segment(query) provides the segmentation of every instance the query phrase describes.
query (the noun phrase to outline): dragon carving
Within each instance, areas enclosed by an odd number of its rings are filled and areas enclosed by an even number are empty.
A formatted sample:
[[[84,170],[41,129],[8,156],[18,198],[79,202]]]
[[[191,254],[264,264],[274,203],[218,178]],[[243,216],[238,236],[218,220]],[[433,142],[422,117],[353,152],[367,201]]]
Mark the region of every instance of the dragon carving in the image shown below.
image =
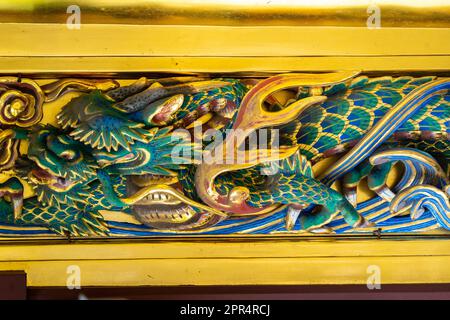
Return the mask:
[[[119,212],[132,217],[148,229],[158,233],[200,234],[211,232],[218,226],[233,226],[233,233],[258,228],[257,221],[280,213],[284,214],[283,231],[288,232],[338,232],[344,230],[367,232],[383,227],[406,225],[427,218],[433,228],[450,229],[449,177],[450,143],[450,79],[430,76],[418,77],[403,76],[369,78],[352,71],[318,74],[282,74],[259,80],[255,79],[180,77],[153,79],[141,78],[126,86],[110,80],[63,79],[41,87],[29,79],[0,78],[0,170],[8,177],[0,186],[0,223],[20,227],[42,226],[59,235],[78,236],[109,236],[111,224],[105,217],[105,212]],[[79,93],[61,108],[53,125],[41,123],[46,104],[71,91]],[[358,190],[363,184],[371,191],[372,199],[358,202]],[[24,183],[32,186],[33,196],[24,198]],[[393,186],[389,179],[395,169],[402,173]],[[321,163],[328,163],[321,173],[315,166]],[[261,233],[271,233],[267,226]]]

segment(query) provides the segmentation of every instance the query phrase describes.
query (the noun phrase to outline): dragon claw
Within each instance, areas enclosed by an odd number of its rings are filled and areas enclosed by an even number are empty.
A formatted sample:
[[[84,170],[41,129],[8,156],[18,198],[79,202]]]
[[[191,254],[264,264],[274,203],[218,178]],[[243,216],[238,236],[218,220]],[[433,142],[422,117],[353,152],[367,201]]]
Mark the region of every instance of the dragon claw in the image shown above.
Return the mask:
[[[20,218],[22,214],[23,204],[23,193],[19,193],[21,194],[13,195],[11,197],[11,201],[13,206],[13,210],[14,220],[16,220]]]
[[[371,222],[368,220],[361,216],[360,220],[352,226],[355,228],[369,228],[377,226],[374,224],[376,223]]]
[[[23,191],[24,189],[22,184],[19,179],[13,177],[0,185],[0,197],[6,197],[12,204],[14,221],[20,218],[22,214],[23,202]]]
[[[311,228],[308,232],[315,234],[334,234],[336,233],[331,227],[325,226],[323,226],[318,228],[312,229]]]
[[[357,192],[356,187],[352,188],[344,188],[344,195],[345,197],[351,205],[355,208],[357,207]]]
[[[302,210],[295,209],[291,207],[289,207],[287,212],[286,215],[286,229],[290,231],[291,230],[292,230]]]
[[[302,210],[308,206],[301,204],[293,204],[288,207],[286,215],[286,229],[290,231],[291,230],[292,230],[296,223],[300,214],[301,214]]]

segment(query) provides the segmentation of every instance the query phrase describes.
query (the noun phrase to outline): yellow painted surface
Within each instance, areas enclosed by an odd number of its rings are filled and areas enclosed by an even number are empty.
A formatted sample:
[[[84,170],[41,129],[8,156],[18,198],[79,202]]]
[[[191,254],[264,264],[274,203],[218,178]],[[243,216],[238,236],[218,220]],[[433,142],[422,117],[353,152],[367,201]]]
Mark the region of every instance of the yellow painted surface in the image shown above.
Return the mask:
[[[0,35],[8,38],[8,45],[0,46],[0,56],[159,56],[189,56],[218,57],[239,56],[243,57],[270,56],[296,57],[301,56],[346,56],[365,55],[369,56],[390,55],[450,55],[450,42],[444,40],[450,38],[450,28],[391,28],[369,29],[365,27],[314,27],[268,26],[239,27],[231,26],[109,25],[84,25],[78,30],[71,30],[64,24],[41,24],[11,23],[9,24],[0,24]],[[413,38],[415,45],[410,45]]]
[[[225,26],[131,25],[82,25],[81,30],[68,30],[65,24],[45,24],[9,23],[0,25],[0,36],[9,42],[0,48],[0,73],[88,74],[101,73],[103,77],[121,72],[126,74],[151,72],[188,73],[215,72],[248,75],[300,71],[360,70],[368,72],[408,72],[413,71],[428,72],[448,71],[450,63],[450,42],[444,40],[450,39],[450,28],[392,28],[370,29],[363,27],[309,27],[287,26],[253,26],[249,27]]]
[[[81,271],[81,286],[90,286],[201,285],[290,284],[365,284],[369,275],[366,269],[371,265],[380,266],[382,283],[444,283],[450,281],[450,240],[414,240],[404,241],[382,240],[312,240],[308,241],[273,239],[262,240],[257,238],[252,241],[234,241],[205,239],[194,241],[159,241],[119,243],[86,243],[42,245],[0,245],[0,270],[24,270],[28,274],[28,286],[65,286],[68,278],[67,268],[74,265],[79,266]]]
[[[79,0],[75,2],[71,0],[1,0],[0,5],[0,22],[62,23],[71,15],[66,12],[68,7],[75,4],[79,6],[82,14],[81,22],[85,24],[99,23],[124,24],[194,25],[249,25],[336,26],[365,26],[367,18],[372,11],[368,12],[368,8],[377,5],[382,13],[382,27],[449,27],[450,7],[447,0],[328,0],[273,0],[269,1],[253,0],[135,0],[131,1],[115,0]]]
[[[129,77],[136,77],[136,73],[160,72],[175,73],[225,73],[244,76],[265,75],[288,72],[300,72],[305,71],[309,72],[341,70],[361,70],[367,72],[381,72],[385,74],[393,71],[406,73],[411,72],[434,73],[448,70],[450,63],[450,53],[443,55],[417,56],[347,56],[337,57],[333,56],[307,57],[184,57],[110,57],[106,58],[100,57],[0,57],[0,73],[14,74],[19,72],[23,74],[35,74],[44,73],[52,75],[86,74],[104,77],[113,75],[117,73],[124,73]]]

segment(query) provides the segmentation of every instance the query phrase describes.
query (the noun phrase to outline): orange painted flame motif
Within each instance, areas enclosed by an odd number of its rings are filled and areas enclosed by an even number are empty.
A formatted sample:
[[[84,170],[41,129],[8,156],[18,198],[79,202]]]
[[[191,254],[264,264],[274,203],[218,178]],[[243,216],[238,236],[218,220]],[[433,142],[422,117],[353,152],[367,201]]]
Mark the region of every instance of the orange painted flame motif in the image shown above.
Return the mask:
[[[323,74],[284,74],[271,77],[260,82],[247,93],[242,102],[231,132],[222,143],[211,152],[220,160],[215,163],[204,163],[198,166],[195,179],[197,192],[202,200],[213,208],[236,214],[260,214],[270,212],[276,209],[280,205],[272,205],[258,208],[246,203],[251,193],[246,187],[235,187],[226,195],[222,195],[215,189],[214,180],[222,173],[251,167],[264,162],[284,159],[294,154],[297,150],[298,146],[282,146],[273,150],[248,150],[242,151],[238,150],[250,133],[258,129],[285,124],[295,119],[308,107],[326,100],[326,96],[315,95],[300,100],[277,112],[270,112],[264,109],[263,104],[268,97],[275,92],[286,88],[308,86],[320,93],[320,88],[344,82],[356,76],[359,72],[338,72]],[[230,164],[228,160],[230,157],[234,159],[245,159],[244,162]],[[247,134],[242,136],[239,129],[243,129]],[[246,154],[236,156],[242,152]]]

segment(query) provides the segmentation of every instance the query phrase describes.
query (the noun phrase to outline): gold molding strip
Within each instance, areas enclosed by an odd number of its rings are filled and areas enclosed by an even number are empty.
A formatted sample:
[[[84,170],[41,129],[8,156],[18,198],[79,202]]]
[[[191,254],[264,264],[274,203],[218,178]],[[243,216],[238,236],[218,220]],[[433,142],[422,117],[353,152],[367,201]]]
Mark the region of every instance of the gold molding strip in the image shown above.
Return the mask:
[[[109,57],[105,58],[101,57],[0,57],[0,73],[7,74],[32,74],[37,76],[44,74],[52,76],[56,78],[64,74],[88,74],[99,73],[96,77],[108,77],[120,73],[120,77],[124,77],[128,74],[148,72],[177,73],[227,73],[247,75],[266,73],[274,74],[278,73],[307,71],[311,72],[339,70],[352,70],[359,69],[365,72],[422,72],[434,73],[449,70],[450,62],[450,54],[441,56],[383,56],[313,57]]]
[[[82,21],[81,30],[69,30],[64,23],[67,18],[66,10],[47,16],[40,14],[51,8],[67,8],[68,1],[53,2],[32,0],[21,2],[22,8],[15,1],[8,9],[6,1],[0,8],[0,36],[8,42],[0,48],[0,73],[59,74],[84,74],[105,73],[103,75],[154,72],[183,73],[198,72],[225,73],[352,70],[404,72],[408,71],[433,72],[449,72],[450,62],[450,28],[448,8],[436,5],[425,8],[402,6],[382,9],[382,29],[366,29],[367,7],[346,11],[347,16],[338,16],[333,5],[323,12],[318,9],[295,9],[294,16],[287,13],[279,21],[234,19],[215,15],[213,21],[208,14],[192,16],[196,9],[180,11],[168,6],[173,15],[167,18],[138,18],[155,8],[150,5],[144,10],[133,9],[135,16],[123,10],[122,1],[105,0],[106,15],[84,9],[95,1],[80,1]],[[245,240],[233,238],[198,239],[186,241],[155,239],[146,243],[125,240],[106,242],[63,242],[59,244],[5,243],[0,245],[0,270],[24,270],[28,277],[28,286],[66,286],[69,266],[81,267],[81,286],[211,285],[281,284],[366,284],[368,276],[367,269],[372,264],[380,267],[382,284],[395,283],[450,283],[450,239],[410,238],[406,241],[365,239],[337,240],[318,238],[314,240],[264,239],[250,237]],[[223,26],[211,26],[209,20]],[[211,13],[222,8],[218,4]],[[310,27],[320,24],[328,27]],[[156,0],[158,6],[164,2]]]
[[[12,23],[10,24],[0,24],[0,36],[8,41],[8,45],[0,46],[0,56],[26,56],[30,57],[37,56],[55,57],[60,56],[100,56],[104,58],[111,56],[166,56],[175,57],[179,56],[226,57],[237,56],[260,57],[275,56],[293,57],[304,56],[426,56],[450,55],[450,42],[444,40],[450,38],[450,28],[392,28],[370,29],[363,27],[316,27],[268,26],[252,27],[205,26],[116,25],[82,25],[80,30],[70,30],[63,24],[40,24]]]
[[[72,5],[78,5],[82,14],[82,23],[87,24],[97,23],[106,24],[154,24],[173,25],[177,24],[194,25],[262,25],[341,26],[365,26],[369,15],[368,8],[372,8],[376,4],[382,12],[382,26],[387,27],[449,27],[450,6],[443,0],[379,0],[375,1],[367,0],[322,0],[318,1],[300,0],[274,0],[270,1],[242,0],[133,0],[132,4],[119,0],[102,0],[100,9],[98,0],[79,0],[74,3],[72,0],[3,0],[0,6],[0,22],[64,23],[68,19],[67,8]]]

